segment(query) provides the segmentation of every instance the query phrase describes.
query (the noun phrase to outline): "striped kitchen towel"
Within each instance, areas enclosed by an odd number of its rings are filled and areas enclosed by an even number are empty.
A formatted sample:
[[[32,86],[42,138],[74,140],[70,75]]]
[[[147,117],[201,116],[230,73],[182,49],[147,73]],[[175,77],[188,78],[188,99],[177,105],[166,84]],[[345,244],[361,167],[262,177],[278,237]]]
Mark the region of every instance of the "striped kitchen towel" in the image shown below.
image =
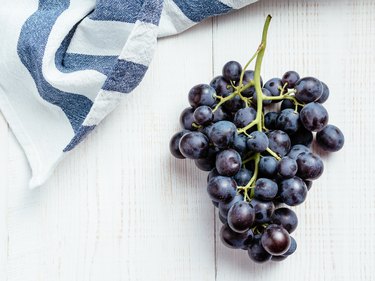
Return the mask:
[[[134,90],[142,79],[151,61],[158,37],[167,36],[181,32],[208,17],[225,13],[257,1],[255,0],[70,0],[2,0],[0,6],[0,37],[2,41],[0,48],[0,108],[27,156],[32,171],[31,188],[42,185],[47,179],[61,159],[73,149],[116,107],[124,96]]]

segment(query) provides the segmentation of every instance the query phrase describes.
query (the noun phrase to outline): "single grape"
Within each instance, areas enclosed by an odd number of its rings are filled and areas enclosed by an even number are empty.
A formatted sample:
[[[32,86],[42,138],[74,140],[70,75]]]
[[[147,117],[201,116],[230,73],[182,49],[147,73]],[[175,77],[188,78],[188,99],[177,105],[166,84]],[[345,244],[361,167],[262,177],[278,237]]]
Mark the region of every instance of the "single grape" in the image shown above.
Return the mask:
[[[299,118],[299,114],[292,109],[285,109],[280,112],[280,113],[276,121],[276,128],[285,132],[289,134],[293,134],[293,133],[297,132],[301,125]]]
[[[270,221],[271,217],[272,216],[275,209],[274,203],[271,201],[263,201],[256,199],[252,199],[250,203],[253,207],[255,211],[255,222],[258,223],[266,223]]]
[[[277,168],[278,162],[274,157],[270,156],[265,156],[261,158],[259,164],[259,172],[262,177],[270,178],[274,178],[277,174]]]
[[[248,250],[249,247],[253,244],[254,240],[254,236],[255,236],[252,230],[253,229],[250,229],[246,232],[247,236],[245,240],[244,240],[242,249],[244,250]]]
[[[274,96],[280,96],[280,92],[279,88],[283,86],[282,82],[280,78],[272,78],[265,83],[263,88],[265,88],[270,91],[271,95]]]
[[[235,114],[240,109],[245,107],[245,102],[239,97],[241,96],[236,96],[231,99],[227,101],[223,104],[224,109],[229,113],[231,113]],[[226,97],[230,95],[232,93],[228,93],[230,94],[223,95],[223,97]]]
[[[224,150],[217,154],[216,159],[216,168],[219,173],[220,174],[224,176],[233,176],[240,170],[242,163],[241,157],[238,152],[233,149],[227,149],[229,150]]]
[[[240,249],[244,247],[244,242],[247,238],[247,233],[238,233],[232,230],[228,225],[229,224],[224,224],[221,228],[220,233],[220,237],[223,244],[228,247],[234,249]]]
[[[300,118],[301,122],[306,129],[310,131],[317,132],[321,131],[327,124],[329,118],[327,110],[320,104],[315,102],[313,102],[304,106],[300,113]]]
[[[221,176],[216,176],[211,179],[208,183],[207,187],[207,191],[211,199],[217,202],[229,203],[236,195],[236,189],[237,187],[235,182],[232,178]]]
[[[237,135],[237,133],[234,138],[233,145],[232,144],[233,149],[234,149],[242,156],[246,152],[247,144],[246,145],[247,140],[247,136],[242,134]]]
[[[180,159],[184,159],[186,157],[182,155],[179,149],[179,144],[181,137],[190,131],[184,130],[182,131],[177,133],[173,135],[170,141],[169,146],[170,151],[173,156]]]
[[[236,202],[229,210],[227,220],[228,220],[228,224],[233,231],[240,233],[247,232],[254,222],[255,218],[255,212],[253,208],[249,203],[244,201],[239,201],[241,202]]]
[[[272,255],[267,252],[262,245],[260,238],[255,240],[248,250],[248,254],[251,260],[257,263],[263,263],[268,261],[271,259]]]
[[[281,111],[287,109],[291,109],[295,110],[296,107],[293,101],[289,99],[284,99],[281,103],[280,111],[281,109]],[[299,111],[303,108],[301,106],[297,106],[297,112],[301,112]]]
[[[289,234],[284,228],[280,226],[275,224],[270,224],[265,230],[261,238],[261,243],[265,250],[272,255],[281,255],[288,251],[289,248],[291,244],[291,239]]]
[[[206,126],[201,126],[201,128],[198,128],[198,131],[202,133],[208,137],[209,139],[210,131],[212,130],[213,124],[210,124]]]
[[[193,115],[195,122],[199,125],[206,125],[212,122],[214,118],[214,115],[211,108],[207,106],[200,106],[196,108]]]
[[[209,138],[213,144],[217,147],[221,149],[225,149],[226,148],[232,143],[233,143],[234,137],[237,129],[235,125],[232,123],[228,121],[219,121],[213,125],[211,130],[209,134]]]
[[[275,112],[268,112],[264,117],[264,124],[267,129],[271,130],[275,130],[276,128],[276,121],[279,115],[279,113]]]
[[[295,176],[297,172],[298,168],[296,160],[293,159],[287,156],[284,156],[278,163],[278,171],[281,176],[285,178],[291,178]]]
[[[305,180],[314,180],[318,178],[322,175],[324,169],[324,165],[323,162],[319,156],[310,152],[303,152],[298,156],[296,162],[297,160],[298,170],[297,175],[301,178]]]
[[[282,79],[282,81],[283,86],[286,82],[287,84],[286,88],[292,89],[293,88],[294,88],[297,82],[300,78],[300,75],[295,71],[288,71],[283,75],[281,81]]]
[[[204,84],[200,84],[195,86],[189,91],[188,98],[190,104],[193,108],[197,108],[199,106],[204,105],[211,106],[215,103],[216,99],[216,94],[215,89],[210,86],[211,85]]]
[[[191,133],[184,134],[181,138],[179,144],[179,149],[182,155],[186,157],[186,158],[193,159],[205,158],[208,154],[209,142],[208,138],[202,133],[198,132],[189,132]]]
[[[294,133],[290,135],[290,137],[292,145],[302,144],[308,147],[310,147],[313,141],[313,133],[305,128],[304,126],[300,126],[298,130]]]
[[[214,177],[220,176],[221,175],[217,172],[216,168],[212,169],[208,174],[207,179],[207,183]]]
[[[230,81],[236,82],[239,81],[242,70],[242,67],[238,62],[234,61],[228,61],[224,66],[222,72],[223,77],[229,82]]]
[[[235,194],[237,195],[228,203],[219,203],[219,215],[220,213],[223,217],[227,218],[228,213],[231,207],[238,202],[240,202],[244,201],[244,199],[243,195],[239,194]]]
[[[324,129],[317,133],[316,137],[316,141],[319,146],[320,147],[324,150],[330,152],[334,152],[338,151],[343,147],[345,140],[344,136],[340,129],[337,127],[333,125],[327,125]]]
[[[283,254],[285,256],[289,256],[293,254],[296,250],[297,248],[297,244],[296,240],[292,237],[290,237],[291,239],[291,243],[289,248],[288,251]]]
[[[298,177],[293,177],[293,178],[282,180],[279,187],[280,187],[279,192],[280,198],[282,202],[290,206],[295,206],[300,204],[304,202],[308,193],[306,185],[302,179]]]
[[[317,102],[322,104],[323,103],[329,98],[329,94],[330,92],[328,86],[323,82],[321,82],[323,86],[323,91],[322,95],[317,101]]]
[[[245,168],[241,168],[239,171],[233,178],[236,182],[238,187],[239,186],[246,186],[246,185],[250,180],[253,175],[253,172]]]
[[[247,140],[247,147],[250,151],[257,152],[264,152],[267,148],[269,144],[269,142],[268,138],[266,134],[260,131],[255,131],[251,133],[250,136]]]
[[[187,130],[196,130],[195,126],[194,128],[193,126],[194,118],[193,113],[194,115],[194,109],[190,107],[183,110],[180,116],[180,123],[181,127]]]
[[[298,100],[305,103],[309,103],[313,102],[317,100],[322,96],[323,90],[323,86],[321,82],[317,79],[312,77],[306,77],[297,81],[297,82],[295,86],[296,91],[295,95]]]
[[[215,90],[217,96],[222,96],[224,92],[225,93],[229,92],[233,92],[233,89],[231,85],[225,80],[223,76],[217,76],[210,82],[210,86]]]
[[[300,144],[298,144],[293,146],[288,154],[288,158],[289,157],[295,160],[296,160],[299,155],[303,152],[311,152],[309,148],[304,145]]]
[[[243,81],[243,85],[245,86],[254,81],[254,71],[252,70],[246,70],[244,74]],[[256,87],[252,86],[247,89],[242,91],[241,93],[243,96],[248,98],[253,96],[254,92],[255,92],[255,88]],[[263,82],[262,77],[260,77],[261,87],[263,86]]]
[[[213,113],[214,119],[213,117],[213,122],[215,122],[215,123],[219,121],[228,120],[230,119],[228,114],[224,111],[222,106],[221,106],[219,107],[218,107],[216,111]]]
[[[209,148],[207,157],[194,160],[196,166],[201,170],[206,171],[210,171],[214,168],[215,168],[216,155],[216,151],[212,148]]]
[[[278,185],[273,181],[269,179],[265,178],[260,178],[256,180],[254,195],[257,199],[264,201],[271,201],[277,195],[278,189]]]
[[[296,213],[292,210],[288,208],[283,207],[275,210],[273,215],[271,219],[272,223],[275,224],[283,226],[289,233],[291,233],[297,228],[298,224],[298,219]]]
[[[255,109],[251,107],[246,107],[248,108],[243,108],[238,110],[234,117],[234,123],[238,128],[242,128],[247,126],[249,124],[256,119],[256,115],[257,113]]]
[[[269,148],[275,152],[280,156],[282,157],[286,155],[289,151],[291,146],[291,142],[289,136],[284,132],[280,130],[274,130],[276,131],[272,131],[268,134],[269,144]]]
[[[262,92],[264,96],[270,96],[268,97],[272,96],[271,92],[268,89],[264,88],[263,87]],[[255,106],[257,105],[257,95],[255,91],[253,94],[253,99],[252,101]],[[265,106],[269,105],[270,103],[271,105],[272,100],[266,100],[264,99],[262,103]]]

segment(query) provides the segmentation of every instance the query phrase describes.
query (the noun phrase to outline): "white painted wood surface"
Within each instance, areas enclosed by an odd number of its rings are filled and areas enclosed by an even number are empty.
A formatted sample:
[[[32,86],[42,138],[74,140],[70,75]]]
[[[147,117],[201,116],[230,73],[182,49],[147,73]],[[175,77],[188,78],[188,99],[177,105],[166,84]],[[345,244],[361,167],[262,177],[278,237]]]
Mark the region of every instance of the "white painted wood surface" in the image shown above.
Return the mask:
[[[261,0],[257,4],[223,17],[212,19],[180,35],[161,40],[151,67],[140,87],[81,145],[59,167],[53,176],[43,188],[29,192],[26,186],[29,174],[25,158],[4,119],[0,118],[0,281],[37,281],[178,280],[315,280],[375,280],[375,163],[374,95],[375,59],[375,0],[354,1],[299,1]],[[324,156],[326,170],[324,174],[313,186],[306,203],[296,209],[301,222],[294,236],[298,242],[298,252],[284,262],[256,265],[250,262],[244,251],[230,250],[221,245],[218,235],[220,226],[205,190],[206,175],[195,168],[192,162],[175,160],[169,155],[168,146],[169,138],[178,128],[178,115],[187,104],[186,92],[195,84],[208,81],[221,70],[222,64],[231,59],[245,62],[257,47],[264,19],[268,13],[274,15],[262,74],[264,78],[279,76],[286,70],[295,69],[303,75],[318,76],[330,86],[331,96],[327,104],[331,122],[342,128],[346,136],[346,146],[337,154]]]

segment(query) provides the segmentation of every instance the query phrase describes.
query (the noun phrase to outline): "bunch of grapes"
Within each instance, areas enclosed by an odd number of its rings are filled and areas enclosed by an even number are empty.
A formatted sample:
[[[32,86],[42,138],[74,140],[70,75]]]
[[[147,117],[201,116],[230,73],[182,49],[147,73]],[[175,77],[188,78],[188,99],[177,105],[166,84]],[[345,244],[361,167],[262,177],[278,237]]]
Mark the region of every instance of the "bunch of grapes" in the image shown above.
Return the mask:
[[[315,140],[318,146],[329,153],[340,150],[344,144],[344,135],[335,125],[328,125],[328,113],[322,104],[329,98],[329,89],[325,83],[313,77],[301,77],[296,71],[288,71],[280,78],[274,78],[263,84],[260,74],[260,70],[266,44],[267,32],[271,17],[269,15],[264,26],[262,41],[257,51],[244,68],[237,61],[231,61],[225,64],[221,75],[214,78],[209,84],[201,84],[193,87],[188,94],[190,106],[183,111],[180,117],[180,122],[183,130],[175,134],[170,141],[170,151],[174,157],[193,159],[198,168],[209,172],[207,182],[207,191],[214,205],[219,211],[219,217],[223,224],[220,234],[222,242],[230,248],[247,250],[251,260],[256,262],[281,261],[294,253],[297,247],[296,240],[289,235],[297,228],[298,220],[295,212],[284,205],[295,206],[304,202],[312,185],[312,181],[320,177],[324,169],[322,159],[310,150],[316,132]],[[255,71],[246,68],[256,58]]]

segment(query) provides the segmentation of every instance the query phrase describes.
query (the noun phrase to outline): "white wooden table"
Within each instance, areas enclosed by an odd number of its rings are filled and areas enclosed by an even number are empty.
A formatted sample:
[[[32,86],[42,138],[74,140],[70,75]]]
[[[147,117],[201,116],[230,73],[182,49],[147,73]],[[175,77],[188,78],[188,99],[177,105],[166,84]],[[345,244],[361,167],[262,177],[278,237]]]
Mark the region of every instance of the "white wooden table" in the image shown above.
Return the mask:
[[[160,40],[154,60],[141,86],[81,145],[60,165],[45,187],[32,191],[27,189],[26,184],[30,176],[25,158],[4,119],[0,119],[0,281],[89,281],[148,280],[267,280],[289,281],[312,280],[375,280],[375,148],[374,110],[375,102],[375,1],[326,0],[300,1],[261,0],[257,4],[223,17],[211,19],[180,35]],[[282,263],[254,264],[248,259],[246,252],[227,249],[222,245],[218,236],[220,224],[205,191],[206,175],[196,169],[192,162],[173,159],[169,154],[168,143],[172,134],[177,131],[179,114],[187,104],[187,93],[191,86],[203,82],[209,82],[214,75],[219,74],[224,63],[232,58],[244,63],[257,48],[264,19],[269,12],[273,17],[262,75],[264,79],[282,75],[286,70],[295,69],[303,75],[318,76],[330,86],[331,96],[326,105],[330,113],[330,121],[343,129],[347,140],[344,149],[335,155],[324,156],[325,173],[313,186],[306,203],[296,208],[300,222],[294,236],[299,244],[296,254]]]

